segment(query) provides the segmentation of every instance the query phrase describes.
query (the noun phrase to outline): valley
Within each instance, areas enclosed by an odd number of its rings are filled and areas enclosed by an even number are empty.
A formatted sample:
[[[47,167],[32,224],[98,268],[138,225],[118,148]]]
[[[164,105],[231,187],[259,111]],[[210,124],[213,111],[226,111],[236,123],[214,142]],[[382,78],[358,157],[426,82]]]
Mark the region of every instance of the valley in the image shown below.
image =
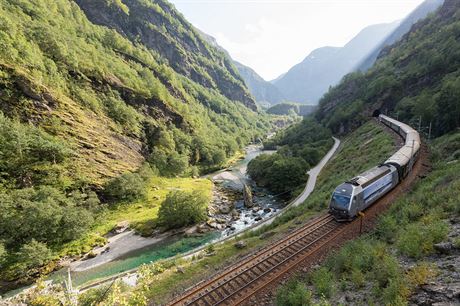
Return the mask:
[[[307,3],[188,3],[172,0],[11,0],[0,3],[0,252],[0,305],[108,305],[233,305],[448,305],[460,303],[459,163],[460,141],[460,3],[455,0],[416,0],[406,3],[352,4],[370,10],[364,15],[341,4]],[[262,78],[279,70],[307,40],[309,44],[302,61],[272,81]],[[323,44],[309,26],[314,23],[317,33],[328,33],[331,42],[348,40],[343,45]],[[285,45],[290,37],[289,47],[274,43],[277,36]],[[282,14],[289,8],[295,8],[290,18]]]

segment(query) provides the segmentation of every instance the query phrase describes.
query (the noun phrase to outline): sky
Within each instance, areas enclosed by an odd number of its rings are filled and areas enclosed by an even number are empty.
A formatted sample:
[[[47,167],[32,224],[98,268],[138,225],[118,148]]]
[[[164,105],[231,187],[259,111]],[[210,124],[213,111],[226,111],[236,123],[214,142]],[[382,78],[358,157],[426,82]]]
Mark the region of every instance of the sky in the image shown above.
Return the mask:
[[[391,22],[402,19],[424,0],[170,0],[185,17],[190,22],[196,27],[216,38],[218,43],[227,50],[234,59],[252,68],[266,80],[271,80],[286,72],[294,65],[300,62],[314,49],[325,46],[343,46],[364,28],[368,25]]]

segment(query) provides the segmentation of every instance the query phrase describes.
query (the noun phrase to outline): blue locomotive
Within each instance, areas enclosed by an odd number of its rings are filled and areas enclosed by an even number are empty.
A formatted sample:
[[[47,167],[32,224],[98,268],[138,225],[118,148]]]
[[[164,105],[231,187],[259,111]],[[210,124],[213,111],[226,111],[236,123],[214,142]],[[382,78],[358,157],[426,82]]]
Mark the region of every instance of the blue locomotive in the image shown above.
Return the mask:
[[[329,211],[337,221],[346,221],[351,220],[357,216],[359,212],[363,211],[392,189],[403,179],[409,174],[418,156],[421,144],[418,132],[409,126],[396,120],[384,115],[379,115],[379,120],[397,133],[405,140],[405,144],[401,148],[382,164],[371,169],[338,186],[333,193],[329,207]]]

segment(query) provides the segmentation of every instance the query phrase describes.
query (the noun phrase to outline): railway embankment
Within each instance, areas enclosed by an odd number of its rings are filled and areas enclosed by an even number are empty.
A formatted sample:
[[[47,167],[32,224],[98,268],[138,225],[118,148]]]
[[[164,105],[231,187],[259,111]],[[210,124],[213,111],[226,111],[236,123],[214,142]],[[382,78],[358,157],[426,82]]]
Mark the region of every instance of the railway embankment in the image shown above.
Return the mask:
[[[396,198],[390,208],[376,219],[375,227],[358,239],[347,243],[339,250],[328,256],[323,263],[307,271],[300,270],[290,281],[285,283],[269,300],[269,304],[281,304],[286,301],[286,293],[296,291],[296,296],[305,296],[311,302],[323,302],[331,304],[361,305],[366,304],[391,304],[406,303],[410,305],[456,305],[460,303],[460,272],[459,268],[460,226],[460,207],[458,197],[460,193],[460,164],[458,160],[458,148],[460,144],[460,133],[456,132],[439,138],[429,143],[426,147],[430,153],[430,157],[417,164],[424,170],[416,175],[414,183],[411,188],[403,187],[402,194]]]

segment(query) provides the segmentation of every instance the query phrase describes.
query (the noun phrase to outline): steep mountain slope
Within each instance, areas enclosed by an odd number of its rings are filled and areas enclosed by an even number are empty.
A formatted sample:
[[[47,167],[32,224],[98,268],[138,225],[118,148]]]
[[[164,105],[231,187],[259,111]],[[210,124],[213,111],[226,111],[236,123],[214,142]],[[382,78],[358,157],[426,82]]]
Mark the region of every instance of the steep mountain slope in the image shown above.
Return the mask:
[[[244,86],[240,77],[232,65],[230,59],[214,48],[210,48],[194,29],[174,8],[171,4],[164,0],[154,1],[122,0],[123,6],[116,5],[117,1],[74,0],[86,14],[89,20],[96,24],[107,26],[116,30],[133,42],[139,42],[162,55],[167,60],[169,65],[177,72],[206,87],[216,88],[229,99],[242,102],[248,107],[254,110],[256,109],[254,102]]]
[[[256,105],[229,58],[217,49],[206,43],[184,19],[165,1],[123,0],[74,1],[70,0],[13,0],[0,3],[0,292],[52,271],[60,257],[80,255],[105,242],[104,235],[111,230],[117,209],[128,216],[131,208],[151,219],[154,215],[134,203],[140,200],[146,210],[158,206],[147,196],[160,188],[151,184],[155,178],[166,177],[172,181],[181,176],[190,177],[220,167],[244,145],[258,138],[270,128],[269,119],[255,111]]]
[[[416,126],[420,125],[428,130],[431,122],[432,131],[431,135],[439,135],[454,130],[460,126],[460,105],[459,101],[460,75],[460,2],[449,0],[433,15],[415,24],[410,31],[397,43],[385,49],[382,56],[366,74],[358,72],[347,75],[339,85],[331,89],[320,102],[317,118],[336,132],[342,133],[362,124],[376,109],[390,114]]]
[[[360,63],[358,65],[356,70],[366,71],[368,69],[373,65],[382,49],[386,46],[392,45],[411,29],[412,25],[419,20],[424,18],[430,13],[434,11],[441,6],[444,0],[426,0],[421,4],[403,20],[397,28],[382,42]]]
[[[234,63],[245,83],[248,86],[249,90],[256,100],[258,102],[262,104],[275,104],[280,103],[285,100],[283,96],[276,86],[266,81],[260,76],[251,68],[240,63],[234,60]]]
[[[0,52],[1,80],[0,109],[6,116],[31,123],[73,145],[78,166],[93,183],[126,171],[136,169],[160,141],[162,130],[174,137],[175,143],[167,148],[188,157],[191,164],[211,166],[214,162],[212,156],[216,151],[227,156],[251,137],[251,131],[256,123],[255,103],[231,62],[225,55],[202,40],[181,16],[164,1],[149,2],[132,0],[121,3],[101,0],[87,2],[77,1],[93,19],[101,18],[100,23],[109,23],[115,30],[93,24],[74,1],[61,0],[50,3],[43,1],[23,1],[13,0],[0,6],[2,48]],[[185,146],[178,144],[185,141]]]
[[[317,49],[312,52],[300,63],[291,68],[283,77],[276,79],[273,83],[289,101],[316,104],[323,94],[327,91],[329,87],[335,85],[346,74],[352,71],[358,62],[379,44],[399,23],[395,22],[394,23],[373,25],[364,29],[343,47],[325,47]]]

